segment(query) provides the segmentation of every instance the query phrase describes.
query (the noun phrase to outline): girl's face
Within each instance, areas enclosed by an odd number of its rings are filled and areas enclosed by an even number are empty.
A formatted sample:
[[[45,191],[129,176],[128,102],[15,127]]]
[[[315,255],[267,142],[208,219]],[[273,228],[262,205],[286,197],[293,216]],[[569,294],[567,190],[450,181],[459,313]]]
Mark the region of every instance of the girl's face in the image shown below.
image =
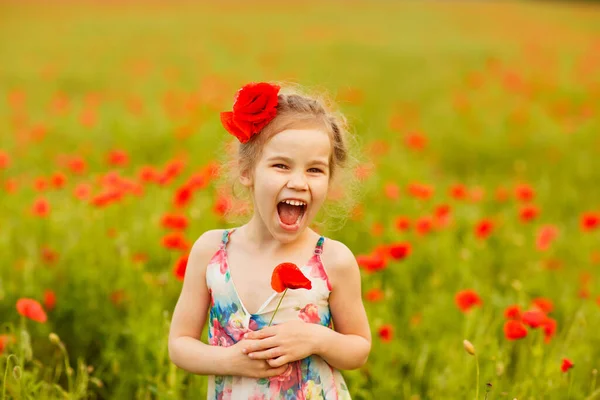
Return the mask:
[[[248,173],[241,175],[241,183],[252,188],[255,213],[255,217],[259,217],[272,236],[285,243],[295,240],[313,220],[327,196],[329,185],[331,142],[327,133],[317,129],[288,129],[276,134],[264,145],[262,154],[255,166],[253,176]]]

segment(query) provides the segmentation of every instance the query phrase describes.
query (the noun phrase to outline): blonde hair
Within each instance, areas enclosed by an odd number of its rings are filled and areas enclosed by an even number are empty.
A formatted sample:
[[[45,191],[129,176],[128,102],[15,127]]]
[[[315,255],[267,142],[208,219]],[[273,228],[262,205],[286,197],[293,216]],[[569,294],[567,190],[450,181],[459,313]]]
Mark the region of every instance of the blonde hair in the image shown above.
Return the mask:
[[[265,126],[262,131],[243,144],[234,139],[228,144],[224,153],[228,158],[223,163],[220,189],[222,193],[228,191],[232,194],[233,203],[225,218],[231,222],[240,222],[239,218],[251,210],[251,191],[240,185],[242,189],[238,193],[236,186],[243,171],[253,171],[256,163],[261,157],[264,145],[276,134],[288,129],[318,129],[328,133],[332,147],[329,162],[329,181],[330,185],[328,198],[314,224],[333,230],[337,227],[328,221],[333,218],[343,222],[357,201],[358,190],[358,180],[353,172],[359,160],[354,153],[356,138],[349,132],[347,120],[340,112],[333,111],[333,103],[324,95],[305,95],[296,87],[278,83],[282,88],[278,96],[277,115]]]

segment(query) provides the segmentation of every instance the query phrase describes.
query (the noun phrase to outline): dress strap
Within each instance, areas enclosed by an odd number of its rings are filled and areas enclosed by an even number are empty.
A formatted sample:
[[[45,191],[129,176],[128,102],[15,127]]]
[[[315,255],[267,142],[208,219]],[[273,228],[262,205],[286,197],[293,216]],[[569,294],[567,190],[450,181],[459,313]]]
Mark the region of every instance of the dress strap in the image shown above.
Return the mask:
[[[320,236],[320,237],[317,242],[314,252],[314,254],[322,254],[323,250],[323,245],[325,238],[324,236]]]
[[[225,247],[229,241],[229,238],[231,234],[235,231],[235,228],[228,230],[224,230],[222,237],[221,243],[221,247],[224,248],[226,248]]]

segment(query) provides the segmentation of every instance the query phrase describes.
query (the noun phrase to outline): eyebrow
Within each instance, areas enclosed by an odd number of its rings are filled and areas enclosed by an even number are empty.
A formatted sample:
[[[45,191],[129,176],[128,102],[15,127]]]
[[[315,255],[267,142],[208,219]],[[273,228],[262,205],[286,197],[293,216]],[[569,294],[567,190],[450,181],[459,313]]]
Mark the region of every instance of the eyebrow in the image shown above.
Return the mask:
[[[288,157],[284,156],[273,156],[269,158],[268,157],[267,162],[270,162],[280,160],[286,162],[290,164],[292,163],[292,159]],[[309,164],[321,165],[325,167],[329,167],[329,163],[321,160],[312,160]]]

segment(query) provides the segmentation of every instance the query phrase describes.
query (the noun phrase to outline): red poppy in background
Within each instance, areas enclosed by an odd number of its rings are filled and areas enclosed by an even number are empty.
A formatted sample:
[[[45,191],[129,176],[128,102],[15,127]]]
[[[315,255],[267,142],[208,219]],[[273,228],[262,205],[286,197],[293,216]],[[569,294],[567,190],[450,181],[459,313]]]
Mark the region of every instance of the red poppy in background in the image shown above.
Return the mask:
[[[540,310],[545,313],[548,313],[552,311],[554,307],[552,302],[550,299],[539,297],[540,298],[535,298],[532,302],[532,304]]]
[[[185,280],[184,279],[185,274],[187,266],[189,255],[190,254],[185,254],[180,256],[178,260],[176,261],[173,269],[173,273],[176,278],[181,281]]]
[[[533,328],[537,328],[543,324],[547,317],[545,313],[538,310],[534,309],[532,310],[528,310],[522,313],[522,319],[523,323]]]
[[[9,155],[4,151],[0,150],[0,169],[6,169],[10,164],[10,160],[11,162]]]
[[[372,252],[374,253],[363,255],[357,255],[356,258],[358,265],[363,268],[368,272],[374,272],[382,270],[386,268],[387,262],[384,256],[379,252]]]
[[[495,196],[496,200],[500,202],[504,202],[504,201],[508,200],[508,199],[510,195],[509,190],[503,187],[499,187],[496,189]]]
[[[295,264],[287,262],[277,265],[273,271],[271,281],[271,286],[276,292],[280,293],[287,289],[297,289],[301,288],[306,289],[311,289],[312,287],[311,281],[307,278]]]
[[[405,216],[400,216],[396,218],[395,222],[395,226],[397,230],[401,231],[405,231],[409,230],[411,226],[411,222],[409,218]]]
[[[566,358],[562,359],[561,370],[564,374],[565,373],[570,369],[574,367],[574,366],[573,362]]]
[[[434,190],[432,186],[424,184],[417,182],[408,185],[407,192],[412,196],[424,200],[431,198],[434,193]]]
[[[76,198],[80,200],[84,200],[88,199],[92,191],[92,188],[90,184],[83,183],[79,183],[75,188],[73,192],[73,194]]]
[[[384,193],[387,198],[391,200],[396,200],[399,198],[400,194],[400,189],[397,184],[390,182],[385,185],[384,189]]]
[[[527,330],[525,326],[519,321],[515,320],[509,320],[505,322],[504,328],[504,332],[505,336],[508,340],[516,340],[521,339],[527,336]]]
[[[111,151],[110,151],[107,157],[107,163],[111,166],[126,166],[129,162],[129,157],[127,153],[123,150],[116,149]]]
[[[4,335],[0,335],[0,354],[2,354],[9,344],[14,343],[16,342],[15,337],[12,335],[2,334]]]
[[[469,194],[470,200],[474,202],[478,202],[483,200],[485,196],[485,190],[481,187],[475,187],[470,190]]]
[[[545,343],[549,343],[554,335],[556,331],[557,325],[557,321],[551,318],[546,318],[542,324],[542,325],[544,332],[545,338],[544,336],[544,341]]]
[[[138,171],[137,176],[140,181],[144,183],[158,182],[159,173],[158,170],[154,167],[149,165],[143,165]]]
[[[536,248],[540,251],[544,251],[548,249],[554,240],[558,235],[558,228],[554,225],[545,225],[540,227],[537,234],[536,243]]]
[[[162,244],[165,248],[169,249],[185,251],[189,249],[189,243],[185,238],[182,232],[177,231],[166,234],[162,239]]]
[[[16,306],[17,312],[21,315],[37,322],[44,323],[47,321],[47,316],[40,303],[33,299],[27,298],[22,298],[17,301]]]
[[[591,212],[587,212],[582,215],[580,221],[580,226],[583,231],[591,231],[597,229],[600,225],[600,213]]]
[[[534,205],[529,204],[527,205],[523,205],[520,210],[519,213],[520,220],[523,222],[528,222],[538,217],[539,213],[539,208]]]
[[[528,202],[534,199],[535,197],[535,192],[533,188],[529,185],[527,184],[518,184],[520,185],[516,185],[514,190],[515,194],[517,200],[524,202]]]
[[[41,256],[43,261],[49,264],[51,264],[57,261],[58,259],[58,253],[50,248],[44,245],[41,249]]]
[[[450,196],[454,198],[454,199],[461,200],[466,198],[468,193],[467,190],[466,186],[462,184],[457,184],[450,187],[449,192]]]
[[[373,288],[368,291],[365,295],[366,300],[370,302],[377,302],[383,300],[384,296],[384,294],[382,290],[378,288]]]
[[[231,207],[232,206],[232,202],[228,195],[221,194],[219,195],[218,195],[213,206],[213,210],[216,214],[220,216],[224,216]]]
[[[415,222],[415,229],[418,234],[422,236],[426,235],[427,234],[432,231],[434,225],[433,218],[430,216],[420,216]]]
[[[405,143],[407,147],[411,149],[420,151],[424,149],[427,145],[428,141],[426,137],[419,132],[411,132],[405,136]]]
[[[53,187],[57,189],[60,189],[64,187],[67,181],[66,175],[61,172],[56,172],[51,176],[50,180]]]
[[[492,220],[488,219],[483,219],[476,224],[475,229],[475,234],[478,238],[483,239],[485,239],[490,236],[494,228],[494,224]]]
[[[161,220],[161,225],[165,228],[170,229],[181,230],[185,230],[188,225],[188,221],[187,217],[183,215],[173,214],[165,214]]]
[[[459,309],[463,312],[468,312],[472,307],[477,306],[481,306],[483,303],[479,296],[474,290],[470,289],[466,289],[458,292],[455,296],[455,302]]]
[[[46,217],[49,215],[50,211],[50,204],[45,198],[41,197],[34,201],[34,203],[32,207],[32,212],[35,216],[42,217]]]
[[[509,306],[505,309],[504,314],[505,318],[512,319],[520,320],[521,318],[521,311],[519,306],[517,305],[512,305],[510,306]]]
[[[87,165],[86,161],[81,157],[77,156],[72,158],[67,162],[67,166],[73,173],[78,174],[83,174],[87,169]]]
[[[383,342],[389,342],[393,339],[394,329],[392,325],[390,324],[386,324],[381,326],[378,330],[378,334],[380,338]]]
[[[176,208],[183,208],[188,205],[192,198],[193,192],[192,188],[188,185],[184,185],[176,190],[173,200],[173,203]]]
[[[56,296],[54,292],[54,291],[47,289],[49,290],[45,290],[44,295],[44,306],[46,310],[50,311],[54,309],[56,305]]]
[[[34,184],[33,186],[36,191],[41,192],[47,190],[48,186],[48,181],[43,177],[38,177],[34,179]]]
[[[450,205],[446,204],[441,204],[435,208],[434,214],[435,218],[435,225],[438,227],[442,227],[447,226],[450,221],[451,212],[451,208]]]
[[[392,244],[387,246],[387,254],[395,260],[400,260],[404,259],[411,254],[412,249],[411,244],[407,242],[399,243]]]

